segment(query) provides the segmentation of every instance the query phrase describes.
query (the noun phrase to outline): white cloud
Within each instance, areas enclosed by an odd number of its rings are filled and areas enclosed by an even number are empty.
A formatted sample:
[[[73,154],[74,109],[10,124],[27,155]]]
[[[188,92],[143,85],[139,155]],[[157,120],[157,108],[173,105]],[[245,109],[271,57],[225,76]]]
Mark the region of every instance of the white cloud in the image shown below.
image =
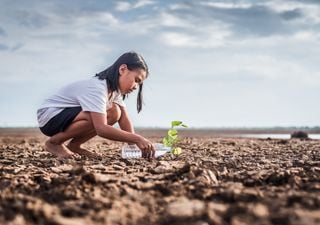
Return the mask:
[[[226,9],[241,8],[245,9],[246,8],[250,8],[252,5],[252,3],[236,2],[211,2],[203,1],[205,2],[200,2],[200,5],[212,7],[217,8]]]
[[[186,46],[195,47],[196,44],[194,40],[194,37],[192,37],[188,35],[175,32],[166,32],[168,33],[164,33],[160,36],[160,40],[163,40],[164,42],[165,43],[172,46],[181,47]]]
[[[112,13],[108,12],[92,12],[94,13],[79,15],[70,19],[70,18],[66,20],[64,17],[59,18],[60,22],[61,23],[54,23],[61,27],[69,27],[71,28],[70,33],[74,33],[77,30],[85,31],[92,30],[90,31],[97,29],[95,28],[99,28],[103,30],[106,30],[111,27],[116,27],[120,22]],[[101,30],[97,30],[97,32],[101,32]],[[63,30],[65,29],[60,29]]]
[[[301,31],[296,33],[291,37],[294,39],[298,41],[316,41],[318,35],[316,35],[318,34],[311,31]]]
[[[294,10],[297,9],[301,9],[304,13],[304,17],[300,19],[303,20],[304,23],[309,24],[318,24],[320,21],[320,9],[319,4],[306,4],[301,1],[290,1],[275,0],[271,1],[267,1],[260,4],[263,5],[270,7],[273,10],[280,13],[286,11]]]
[[[186,4],[180,3],[176,3],[169,5],[169,9],[172,10],[177,10],[190,9],[190,5],[185,3]]]
[[[98,12],[100,13],[96,13],[92,19],[94,21],[89,21],[92,22],[90,23],[95,22],[106,25],[110,25],[114,26],[118,24],[119,22],[119,21],[112,13],[106,12]],[[84,17],[85,20],[90,20],[91,15]]]
[[[120,2],[116,2],[116,7],[114,8],[118,11],[124,12],[130,10],[132,7],[130,3],[128,2],[122,2],[118,1]]]
[[[189,24],[189,33],[183,32],[177,32],[165,31],[160,34],[159,41],[164,43],[170,46],[182,47],[203,48],[214,48],[224,46],[228,41],[228,37],[232,34],[227,25],[218,22],[215,24],[204,24],[200,27],[195,24]]]
[[[133,5],[133,8],[137,8],[144,7],[144,6],[156,4],[156,2],[151,0],[140,0],[136,2],[137,3]]]
[[[167,12],[162,12],[157,20],[158,20],[158,23],[163,26],[174,27],[189,28],[187,27],[193,26],[186,20],[184,20]]]
[[[119,1],[121,2],[116,2],[116,7],[114,8],[118,11],[124,12],[127,11],[134,9],[141,8],[149,5],[153,5],[157,3],[156,2],[151,0],[140,0],[135,3],[125,2]]]
[[[320,74],[316,67],[316,59],[313,57],[320,54],[320,49],[313,47],[319,45],[319,40],[316,39],[316,34],[311,32],[302,32],[292,36],[275,36],[264,38],[250,38],[238,41],[234,40],[230,48],[239,54],[232,54],[229,60],[234,65],[232,68],[239,71],[245,71],[270,82],[275,82],[286,83],[287,85],[311,87],[320,87]],[[229,70],[227,67],[221,71],[222,73]]]
[[[206,37],[201,37],[194,35],[180,33],[174,32],[165,32],[160,35],[159,40],[164,43],[170,46],[179,47],[203,48],[211,48],[220,47],[224,45],[225,45],[225,41],[223,39],[224,34],[220,33],[214,34],[210,34]]]
[[[161,34],[163,30],[167,28],[176,28],[193,29],[194,25],[189,21],[185,19],[180,18],[171,14],[167,12],[161,12],[155,14],[151,16],[144,16],[140,15],[140,17],[135,20],[129,21],[127,22],[119,20],[117,24],[114,28],[116,30],[126,32],[128,36],[138,36],[142,35],[155,34],[155,32],[160,32]]]
[[[23,43],[18,52],[1,51],[0,55],[2,63],[1,74],[1,80],[8,82],[34,79],[40,75],[54,73],[55,75],[48,78],[58,80],[66,77],[79,76],[88,74],[93,67],[103,63],[104,55],[112,50],[111,45],[106,44],[104,40],[101,40],[101,31],[115,28],[119,21],[110,13],[106,12],[92,12],[89,14],[82,14],[75,17],[66,18],[60,15],[47,13],[50,23],[46,26],[32,30],[28,27],[23,27],[11,26],[7,33],[11,34],[1,39],[10,46],[15,46],[19,43]],[[84,63],[88,63],[87,67],[80,67]],[[23,66],[14,67],[12,61],[15,64]]]

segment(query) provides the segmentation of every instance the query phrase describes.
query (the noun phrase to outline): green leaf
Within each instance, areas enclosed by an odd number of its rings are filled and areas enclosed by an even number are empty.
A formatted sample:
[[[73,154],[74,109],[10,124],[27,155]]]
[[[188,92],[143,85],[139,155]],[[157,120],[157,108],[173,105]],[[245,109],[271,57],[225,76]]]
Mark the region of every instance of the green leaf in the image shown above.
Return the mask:
[[[171,124],[171,129],[169,129],[165,138],[163,138],[162,142],[165,146],[172,147],[178,143],[179,142],[178,131],[174,128],[179,126],[186,127],[188,126],[182,123],[184,122],[180,121],[172,121]],[[174,148],[175,152],[179,154],[181,153],[181,148]],[[175,150],[176,149],[178,150]]]
[[[182,121],[172,121],[171,124],[172,129],[173,127],[178,126],[182,124]]]
[[[178,134],[178,131],[175,129],[169,129],[168,132],[168,136],[173,137],[171,138],[176,138]]]
[[[173,149],[172,150],[171,152],[175,155],[180,155],[182,153],[182,149],[179,147],[177,147]]]
[[[169,146],[170,147],[176,142],[176,138],[173,138],[169,136],[165,136],[167,137],[163,138],[163,143],[165,146]]]
[[[165,139],[164,137],[162,141],[165,146],[170,146],[170,145],[169,141],[167,137],[165,137]]]

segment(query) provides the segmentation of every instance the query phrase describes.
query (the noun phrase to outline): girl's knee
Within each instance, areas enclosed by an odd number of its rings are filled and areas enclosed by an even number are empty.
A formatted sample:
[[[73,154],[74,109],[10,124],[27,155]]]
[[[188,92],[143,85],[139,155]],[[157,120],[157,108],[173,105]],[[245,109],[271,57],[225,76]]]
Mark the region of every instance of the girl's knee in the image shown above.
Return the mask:
[[[107,120],[109,125],[112,125],[119,121],[119,120],[121,116],[121,110],[119,105],[115,103],[112,103],[112,107],[111,108],[107,110]]]

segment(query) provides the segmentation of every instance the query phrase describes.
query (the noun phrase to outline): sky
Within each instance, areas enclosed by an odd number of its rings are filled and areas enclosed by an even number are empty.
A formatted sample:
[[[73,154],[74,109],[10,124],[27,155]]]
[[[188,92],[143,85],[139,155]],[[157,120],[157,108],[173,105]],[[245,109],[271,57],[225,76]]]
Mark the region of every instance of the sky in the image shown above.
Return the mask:
[[[15,126],[37,126],[36,111],[43,100],[62,86],[77,80],[88,78],[110,66],[122,53],[133,50],[143,55],[150,69],[150,74],[144,83],[144,105],[142,111],[138,114],[135,107],[136,93],[132,94],[126,102],[131,119],[136,127],[169,127],[171,120],[181,120],[193,128],[210,127],[262,127],[285,126],[320,126],[320,0],[314,0],[201,0],[197,1],[153,0],[119,1],[85,0],[70,1],[60,0],[0,0],[0,127]]]

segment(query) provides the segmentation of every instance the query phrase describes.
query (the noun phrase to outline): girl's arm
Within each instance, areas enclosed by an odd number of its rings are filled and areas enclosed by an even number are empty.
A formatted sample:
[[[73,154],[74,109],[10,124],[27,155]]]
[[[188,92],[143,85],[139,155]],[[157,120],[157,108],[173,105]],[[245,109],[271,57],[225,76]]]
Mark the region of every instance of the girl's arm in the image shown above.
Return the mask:
[[[92,112],[90,112],[91,119],[95,130],[98,136],[100,136],[104,138],[106,138],[117,141],[128,142],[137,144],[137,145],[141,150],[150,152],[150,151],[154,153],[154,149],[152,143],[152,142],[137,134],[132,133],[115,128],[107,124],[107,120],[105,115],[100,113]]]
[[[134,129],[133,125],[130,119],[126,108],[121,106],[119,106],[121,110],[121,116],[118,122],[121,129],[128,132],[132,133],[136,133],[134,131]]]

